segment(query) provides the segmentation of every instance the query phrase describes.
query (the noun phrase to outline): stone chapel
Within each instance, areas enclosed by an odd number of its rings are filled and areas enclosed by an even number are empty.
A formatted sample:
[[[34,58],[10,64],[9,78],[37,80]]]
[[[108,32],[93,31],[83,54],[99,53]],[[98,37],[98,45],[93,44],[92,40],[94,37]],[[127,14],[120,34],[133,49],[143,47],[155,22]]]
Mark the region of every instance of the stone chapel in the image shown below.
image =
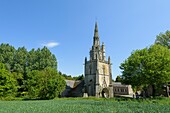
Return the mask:
[[[101,46],[100,44],[100,40],[98,32],[98,26],[96,21],[95,25],[93,41],[93,44],[90,50],[90,55],[89,59],[85,58],[84,69],[84,73],[85,79],[83,80],[65,80],[66,82],[66,89],[63,91],[61,96],[64,97],[83,97],[94,96],[98,98],[101,97],[110,98],[114,96],[127,95],[132,95],[133,93],[131,86],[132,85],[127,85],[115,82],[112,82],[112,78],[111,63],[110,57],[109,56],[106,60],[105,50],[105,46],[103,42]]]
[[[101,46],[100,43],[100,38],[98,32],[98,26],[96,21],[95,26],[94,32],[93,43],[92,47],[90,50],[90,54],[89,61],[86,56],[85,60],[85,64],[84,71],[85,79],[84,83],[85,81],[84,87],[85,85],[85,91],[88,95],[89,96],[102,97],[106,97],[108,98],[113,97],[113,92],[112,77],[111,64],[110,55],[106,60],[105,50],[105,46],[103,42]]]

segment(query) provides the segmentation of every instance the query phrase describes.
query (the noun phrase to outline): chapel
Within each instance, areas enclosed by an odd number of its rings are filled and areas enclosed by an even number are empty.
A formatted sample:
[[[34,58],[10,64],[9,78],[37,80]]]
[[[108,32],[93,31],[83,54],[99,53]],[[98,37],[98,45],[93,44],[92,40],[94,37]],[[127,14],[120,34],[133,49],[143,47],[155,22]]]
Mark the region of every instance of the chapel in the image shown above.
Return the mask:
[[[113,97],[113,90],[112,79],[111,62],[110,55],[107,59],[105,51],[105,46],[103,42],[100,46],[100,39],[98,31],[98,26],[96,21],[95,26],[93,40],[93,44],[91,48],[89,53],[90,55],[89,59],[85,58],[84,68],[85,82],[85,92],[89,95],[87,96],[104,97]]]

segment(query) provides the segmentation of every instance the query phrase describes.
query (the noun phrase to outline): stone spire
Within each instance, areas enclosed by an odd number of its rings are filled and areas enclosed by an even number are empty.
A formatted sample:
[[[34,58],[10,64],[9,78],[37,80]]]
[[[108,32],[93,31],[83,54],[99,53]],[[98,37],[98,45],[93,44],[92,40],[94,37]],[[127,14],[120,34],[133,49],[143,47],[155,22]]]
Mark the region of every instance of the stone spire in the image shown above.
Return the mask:
[[[111,64],[110,55],[108,58],[108,64]]]
[[[100,47],[100,44],[98,32],[98,26],[96,21],[95,26],[94,35],[93,42],[93,46],[96,47]]]
[[[106,61],[105,48],[105,46],[103,42],[101,47],[102,55],[102,60],[105,61]]]

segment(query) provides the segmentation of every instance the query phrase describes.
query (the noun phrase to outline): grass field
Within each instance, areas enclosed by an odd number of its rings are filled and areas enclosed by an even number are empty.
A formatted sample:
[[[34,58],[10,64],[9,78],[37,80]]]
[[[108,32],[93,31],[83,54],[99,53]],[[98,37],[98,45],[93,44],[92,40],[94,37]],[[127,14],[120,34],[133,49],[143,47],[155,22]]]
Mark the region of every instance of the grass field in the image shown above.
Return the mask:
[[[148,100],[150,99],[144,100],[133,100],[113,99],[99,99],[91,98],[93,99],[76,98],[72,98],[68,99],[62,99],[46,100],[26,101],[0,101],[0,113],[170,113],[170,98],[156,99]]]

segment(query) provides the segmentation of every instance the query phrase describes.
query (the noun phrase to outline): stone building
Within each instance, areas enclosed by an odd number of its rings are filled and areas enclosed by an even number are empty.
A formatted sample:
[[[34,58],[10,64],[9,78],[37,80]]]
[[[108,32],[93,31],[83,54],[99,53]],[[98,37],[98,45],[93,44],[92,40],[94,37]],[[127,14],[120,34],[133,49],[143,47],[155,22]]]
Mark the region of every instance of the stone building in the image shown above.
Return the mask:
[[[109,97],[124,95],[129,95],[133,94],[133,92],[131,86],[132,85],[124,85],[120,83],[112,82],[112,78],[111,63],[110,57],[109,56],[106,60],[105,50],[105,46],[103,42],[101,46],[100,44],[100,40],[98,32],[98,26],[96,22],[95,24],[94,35],[93,39],[93,43],[92,47],[90,51],[90,54],[89,61],[86,57],[85,60],[84,71],[85,79],[80,81],[70,80],[66,80],[66,88],[64,92],[63,92],[61,96],[64,97],[84,97],[82,96],[86,95],[85,97],[89,96],[102,97]]]
[[[113,82],[113,91],[115,96],[124,95],[133,95],[134,93],[132,89],[132,86],[131,85],[127,85],[123,84],[120,82]]]
[[[85,92],[89,95],[87,96],[104,97],[113,97],[113,91],[112,80],[111,63],[110,57],[106,60],[105,50],[105,46],[103,42],[101,46],[100,45],[100,40],[98,32],[98,26],[96,21],[95,26],[94,35],[93,39],[93,43],[92,47],[90,51],[90,57],[88,61],[86,56],[85,61],[85,73],[84,71],[85,79]]]

